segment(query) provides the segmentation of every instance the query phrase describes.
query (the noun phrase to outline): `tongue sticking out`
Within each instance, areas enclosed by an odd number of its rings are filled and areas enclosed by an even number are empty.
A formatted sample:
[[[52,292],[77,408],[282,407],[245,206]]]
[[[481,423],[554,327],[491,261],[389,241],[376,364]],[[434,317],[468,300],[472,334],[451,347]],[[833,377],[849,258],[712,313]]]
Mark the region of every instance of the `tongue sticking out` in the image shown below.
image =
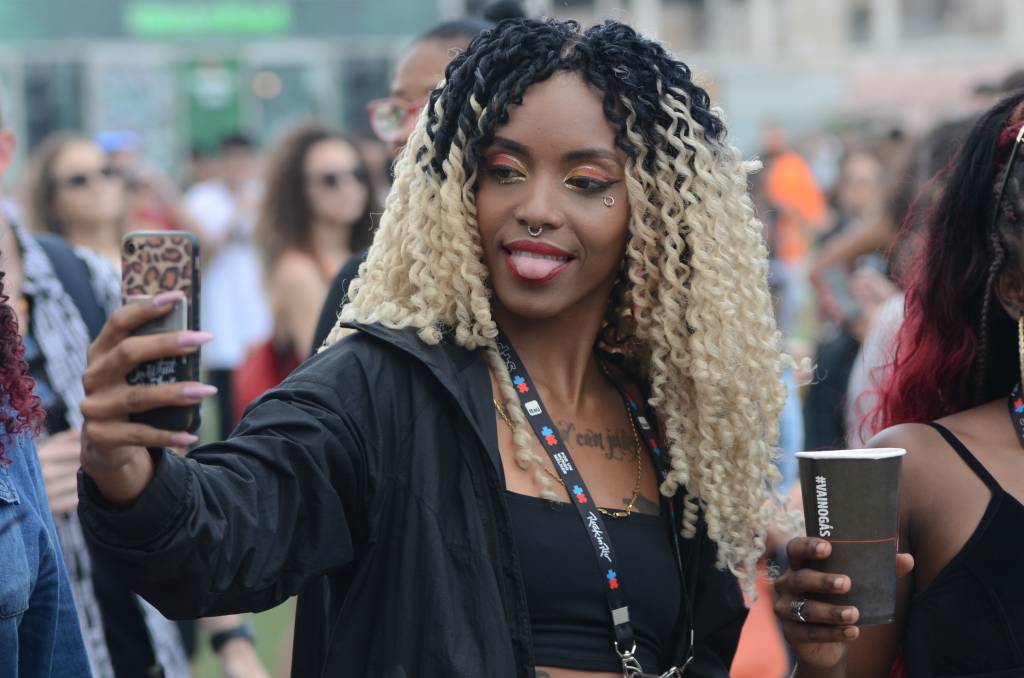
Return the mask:
[[[567,263],[567,259],[541,258],[518,252],[515,252],[510,255],[510,260],[518,273],[524,278],[537,280],[545,278],[551,274],[557,269]]]

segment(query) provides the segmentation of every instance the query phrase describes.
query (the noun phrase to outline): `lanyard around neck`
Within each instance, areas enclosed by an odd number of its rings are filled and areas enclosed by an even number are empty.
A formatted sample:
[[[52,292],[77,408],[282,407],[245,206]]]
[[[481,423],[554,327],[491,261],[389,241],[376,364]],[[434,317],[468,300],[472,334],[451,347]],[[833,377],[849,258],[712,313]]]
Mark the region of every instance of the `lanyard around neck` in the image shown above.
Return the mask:
[[[639,675],[642,670],[635,656],[636,642],[620,570],[609,533],[592,497],[568,450],[543,404],[541,397],[521,360],[504,333],[500,331],[496,340],[499,353],[508,371],[526,417],[572,499],[572,503],[580,517],[594,551],[611,616],[615,650],[623,662],[624,675]],[[616,384],[617,388],[628,403],[630,415],[640,427],[644,441],[650,451],[662,480],[668,471],[651,421],[641,414],[640,406],[626,389]]]

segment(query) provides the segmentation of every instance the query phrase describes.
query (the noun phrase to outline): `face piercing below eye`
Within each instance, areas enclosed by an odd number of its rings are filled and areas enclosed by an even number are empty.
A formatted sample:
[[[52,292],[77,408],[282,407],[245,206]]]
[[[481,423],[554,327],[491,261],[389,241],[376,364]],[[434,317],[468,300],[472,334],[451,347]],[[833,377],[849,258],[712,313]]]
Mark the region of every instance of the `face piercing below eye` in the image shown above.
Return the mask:
[[[608,208],[611,208],[615,203],[615,198],[609,195],[605,195],[602,199],[603,204]]]

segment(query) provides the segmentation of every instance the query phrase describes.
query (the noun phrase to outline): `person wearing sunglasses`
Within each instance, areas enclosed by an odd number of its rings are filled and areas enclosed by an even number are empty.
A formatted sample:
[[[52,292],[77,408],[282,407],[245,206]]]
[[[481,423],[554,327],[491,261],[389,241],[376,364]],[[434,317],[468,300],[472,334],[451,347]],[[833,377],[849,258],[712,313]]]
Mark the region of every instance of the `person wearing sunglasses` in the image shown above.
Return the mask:
[[[525,16],[518,2],[506,0],[488,5],[481,17],[468,17],[439,24],[417,37],[400,60],[391,83],[388,97],[371,101],[367,108],[370,125],[375,135],[390,146],[393,155],[397,156],[413,128],[416,118],[431,92],[443,78],[445,67],[458,52],[464,50],[471,39],[481,31],[493,27],[501,20]]]
[[[818,572],[807,565],[828,556],[832,547],[821,539],[799,538],[788,545],[793,570],[776,583],[780,596],[775,608],[799,659],[798,677],[839,676],[857,678],[894,675],[915,678],[939,676],[1024,676],[1024,541],[1024,394],[1024,189],[1024,92],[1017,92],[982,114],[965,138],[955,159],[937,178],[942,191],[925,216],[922,243],[907,266],[905,316],[896,337],[889,375],[879,390],[879,404],[870,423],[882,430],[866,446],[905,448],[900,497],[899,571],[913,573],[898,581],[895,624],[856,628],[857,609],[808,600],[807,594],[844,592],[859,584],[842,573]]]
[[[388,144],[393,156],[397,156],[406,141],[427,98],[443,79],[445,68],[454,56],[466,48],[472,38],[482,31],[492,28],[501,20],[521,18],[525,15],[519,3],[512,0],[503,0],[487,6],[481,17],[468,17],[439,24],[417,37],[398,63],[387,98],[371,101],[368,105],[368,114],[372,130],[379,139]],[[316,350],[323,343],[334,324],[350,283],[357,276],[359,267],[365,260],[365,254],[352,258],[340,271],[331,283],[316,326],[310,350]]]
[[[124,181],[119,171],[112,165],[99,145],[89,138],[74,133],[57,133],[44,140],[31,156],[25,182],[24,201],[25,224],[31,231],[55,233],[65,238],[73,245],[91,249],[119,268],[120,238],[126,208],[126,195]]]
[[[331,280],[351,257],[363,252],[370,245],[373,214],[379,212],[365,159],[354,139],[318,123],[303,123],[288,131],[272,150],[267,163],[264,193],[255,228],[255,240],[262,257],[268,298],[273,318],[273,338],[252,348],[234,375],[236,421],[250,401],[278,383],[309,354],[316,322]]]

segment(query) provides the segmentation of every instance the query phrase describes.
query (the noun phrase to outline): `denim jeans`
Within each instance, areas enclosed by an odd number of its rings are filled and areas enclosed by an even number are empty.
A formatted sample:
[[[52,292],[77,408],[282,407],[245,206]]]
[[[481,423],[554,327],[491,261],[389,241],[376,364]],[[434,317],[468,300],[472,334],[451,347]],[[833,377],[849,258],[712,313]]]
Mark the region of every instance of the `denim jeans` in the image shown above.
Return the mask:
[[[29,438],[22,436],[12,439],[0,430],[0,444],[11,463],[5,467],[0,463],[0,678],[66,676],[74,678],[91,674],[64,563],[55,531],[34,445]]]

